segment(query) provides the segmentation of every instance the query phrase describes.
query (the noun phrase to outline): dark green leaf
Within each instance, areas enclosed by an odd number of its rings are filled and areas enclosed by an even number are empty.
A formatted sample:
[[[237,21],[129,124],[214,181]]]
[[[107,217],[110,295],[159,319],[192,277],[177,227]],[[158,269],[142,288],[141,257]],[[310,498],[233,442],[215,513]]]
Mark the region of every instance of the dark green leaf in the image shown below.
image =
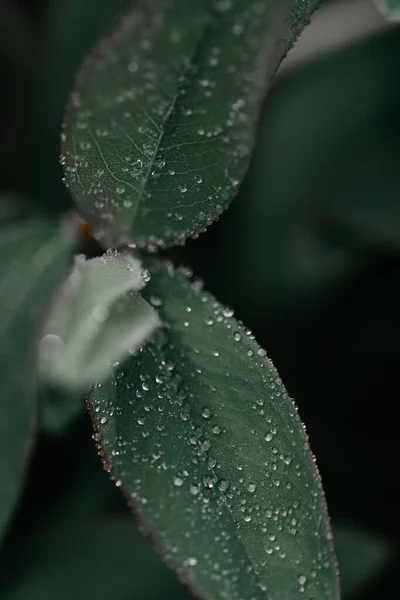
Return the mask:
[[[247,330],[232,317],[232,311],[223,307],[181,273],[174,272],[170,266],[152,268],[152,278],[145,291],[167,324],[166,330],[150,343],[109,381],[93,391],[91,399],[92,413],[106,461],[111,466],[118,485],[122,485],[144,525],[164,552],[166,562],[176,566],[180,575],[204,598],[239,599],[338,598],[338,591],[327,516],[320,483],[304,431],[295,409],[274,368]]]
[[[35,372],[36,364],[35,336],[38,326],[38,320],[52,293],[65,275],[72,252],[72,237],[67,227],[61,227],[52,220],[37,219],[7,228],[4,225],[0,233],[0,287],[1,309],[0,344],[0,379],[2,388],[0,410],[0,535],[3,532],[20,490],[34,425],[36,410]]]
[[[135,352],[160,324],[157,312],[148,304],[138,292],[144,287],[146,274],[141,268],[141,264],[135,258],[119,255],[114,251],[109,251],[104,256],[88,260],[81,256],[77,257],[72,271],[52,305],[44,330],[44,336],[41,341],[40,364],[42,373],[52,382],[70,390],[88,389],[92,384],[101,381],[109,366],[122,358],[129,352]]]
[[[63,161],[69,186],[78,204],[97,235],[112,245],[132,241],[139,246],[163,246],[182,242],[190,235],[196,235],[224,210],[244,175],[253,145],[258,113],[266,86],[302,24],[316,4],[316,0],[271,0],[264,2],[257,0],[154,0],[135,3],[84,66],[67,117]]]
[[[335,548],[337,552],[342,590],[344,598],[351,597],[354,593],[359,593],[375,580],[377,576],[393,555],[393,550],[389,542],[380,536],[361,529],[349,523],[343,522],[334,523],[334,534]]]

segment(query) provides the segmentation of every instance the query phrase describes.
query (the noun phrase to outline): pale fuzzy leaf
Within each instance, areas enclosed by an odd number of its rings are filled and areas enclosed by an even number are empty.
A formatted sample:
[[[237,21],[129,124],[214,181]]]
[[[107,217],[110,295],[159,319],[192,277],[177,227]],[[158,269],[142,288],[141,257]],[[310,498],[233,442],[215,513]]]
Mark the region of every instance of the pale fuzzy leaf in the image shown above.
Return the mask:
[[[102,257],[86,260],[82,257],[77,257],[74,267],[51,308],[44,330],[40,348],[40,366],[42,374],[53,383],[70,390],[88,389],[92,384],[102,381],[111,364],[118,364],[120,360],[130,353],[135,353],[160,324],[158,314],[142,297],[139,292],[145,284],[146,272],[142,270],[140,262],[132,257],[119,255],[112,250]]]

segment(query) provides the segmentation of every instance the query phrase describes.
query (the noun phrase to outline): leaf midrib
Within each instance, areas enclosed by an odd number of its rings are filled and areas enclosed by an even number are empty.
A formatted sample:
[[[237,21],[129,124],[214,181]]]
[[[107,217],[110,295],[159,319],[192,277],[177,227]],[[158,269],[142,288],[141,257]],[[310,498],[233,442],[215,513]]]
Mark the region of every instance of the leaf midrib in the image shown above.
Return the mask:
[[[181,74],[177,73],[178,77],[178,81],[177,90],[168,107],[161,121],[160,132],[156,144],[152,159],[150,160],[149,165],[144,177],[143,183],[141,187],[135,208],[132,212],[131,223],[131,228],[135,221],[138,211],[143,199],[145,190],[148,184],[149,178],[154,166],[155,160],[158,154],[161,143],[165,135],[165,130],[170,117],[176,106],[181,90],[185,88],[186,78],[191,69],[194,64],[200,48],[207,36],[208,31],[213,18],[211,14],[209,17],[211,16],[204,25],[204,28],[202,33],[194,47],[191,55],[187,58]],[[179,85],[179,80],[180,76],[185,78],[181,85]],[[210,9],[206,12],[210,13]]]

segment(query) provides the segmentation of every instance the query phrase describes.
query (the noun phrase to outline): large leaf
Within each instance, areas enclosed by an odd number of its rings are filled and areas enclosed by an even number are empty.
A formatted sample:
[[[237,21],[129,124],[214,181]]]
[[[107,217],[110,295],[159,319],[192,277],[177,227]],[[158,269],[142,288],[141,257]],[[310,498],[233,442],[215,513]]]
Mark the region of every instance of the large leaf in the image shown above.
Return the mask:
[[[71,235],[65,227],[60,228],[53,220],[37,219],[7,228],[4,225],[0,233],[0,286],[1,308],[0,343],[0,380],[2,385],[0,408],[0,533],[1,536],[19,493],[25,468],[27,454],[33,431],[36,409],[35,374],[36,366],[35,336],[38,325],[38,320],[49,297],[65,275],[72,252]]]
[[[108,371],[109,365],[118,361],[129,352],[135,352],[160,324],[158,314],[150,304],[143,299],[139,292],[145,284],[147,273],[136,259],[119,255],[111,249],[102,257],[87,260],[82,256],[77,257],[72,271],[54,302],[48,317],[41,342],[40,363],[41,371],[49,380],[70,390],[88,389],[93,383],[98,383]]]
[[[62,158],[71,192],[97,235],[113,246],[123,241],[153,247],[182,242],[190,235],[196,235],[224,210],[244,175],[253,145],[258,113],[267,84],[304,21],[316,4],[316,0],[295,1],[291,0],[153,0],[149,2],[136,2],[84,65],[67,115],[64,150]]]
[[[152,268],[152,277],[146,291],[166,323],[166,329],[105,384],[94,389],[90,404],[102,454],[117,483],[128,495],[146,530],[151,533],[168,563],[176,567],[181,577],[193,587],[201,597],[216,599],[253,599],[338,598],[338,590],[328,522],[320,482],[304,431],[295,409],[274,368],[248,331],[232,317],[232,311],[224,308],[181,273],[177,273],[169,266]]]

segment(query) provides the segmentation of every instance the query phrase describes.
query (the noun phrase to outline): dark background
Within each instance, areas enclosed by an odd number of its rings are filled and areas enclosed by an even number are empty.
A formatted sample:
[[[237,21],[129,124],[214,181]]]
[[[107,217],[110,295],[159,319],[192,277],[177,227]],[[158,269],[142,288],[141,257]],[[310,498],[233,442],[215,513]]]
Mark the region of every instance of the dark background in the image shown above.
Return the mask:
[[[176,260],[191,265],[221,302],[234,307],[236,315],[252,328],[259,343],[265,347],[299,408],[317,458],[333,523],[345,598],[360,600],[399,598],[399,434],[398,403],[400,347],[400,26],[387,24],[369,0],[326,1],[279,72],[261,115],[257,147],[247,176],[231,208],[199,239],[172,253]],[[0,551],[0,600],[57,600],[93,597],[97,600],[150,600],[189,597],[139,534],[119,494],[101,468],[91,437],[91,427],[78,398],[64,398],[42,393],[38,429],[39,437],[30,465],[28,480],[12,525]],[[63,174],[58,162],[60,133],[64,106],[80,62],[127,0],[0,0],[0,194],[0,219],[11,218],[20,211],[61,213],[71,208],[71,200],[61,181]]]

